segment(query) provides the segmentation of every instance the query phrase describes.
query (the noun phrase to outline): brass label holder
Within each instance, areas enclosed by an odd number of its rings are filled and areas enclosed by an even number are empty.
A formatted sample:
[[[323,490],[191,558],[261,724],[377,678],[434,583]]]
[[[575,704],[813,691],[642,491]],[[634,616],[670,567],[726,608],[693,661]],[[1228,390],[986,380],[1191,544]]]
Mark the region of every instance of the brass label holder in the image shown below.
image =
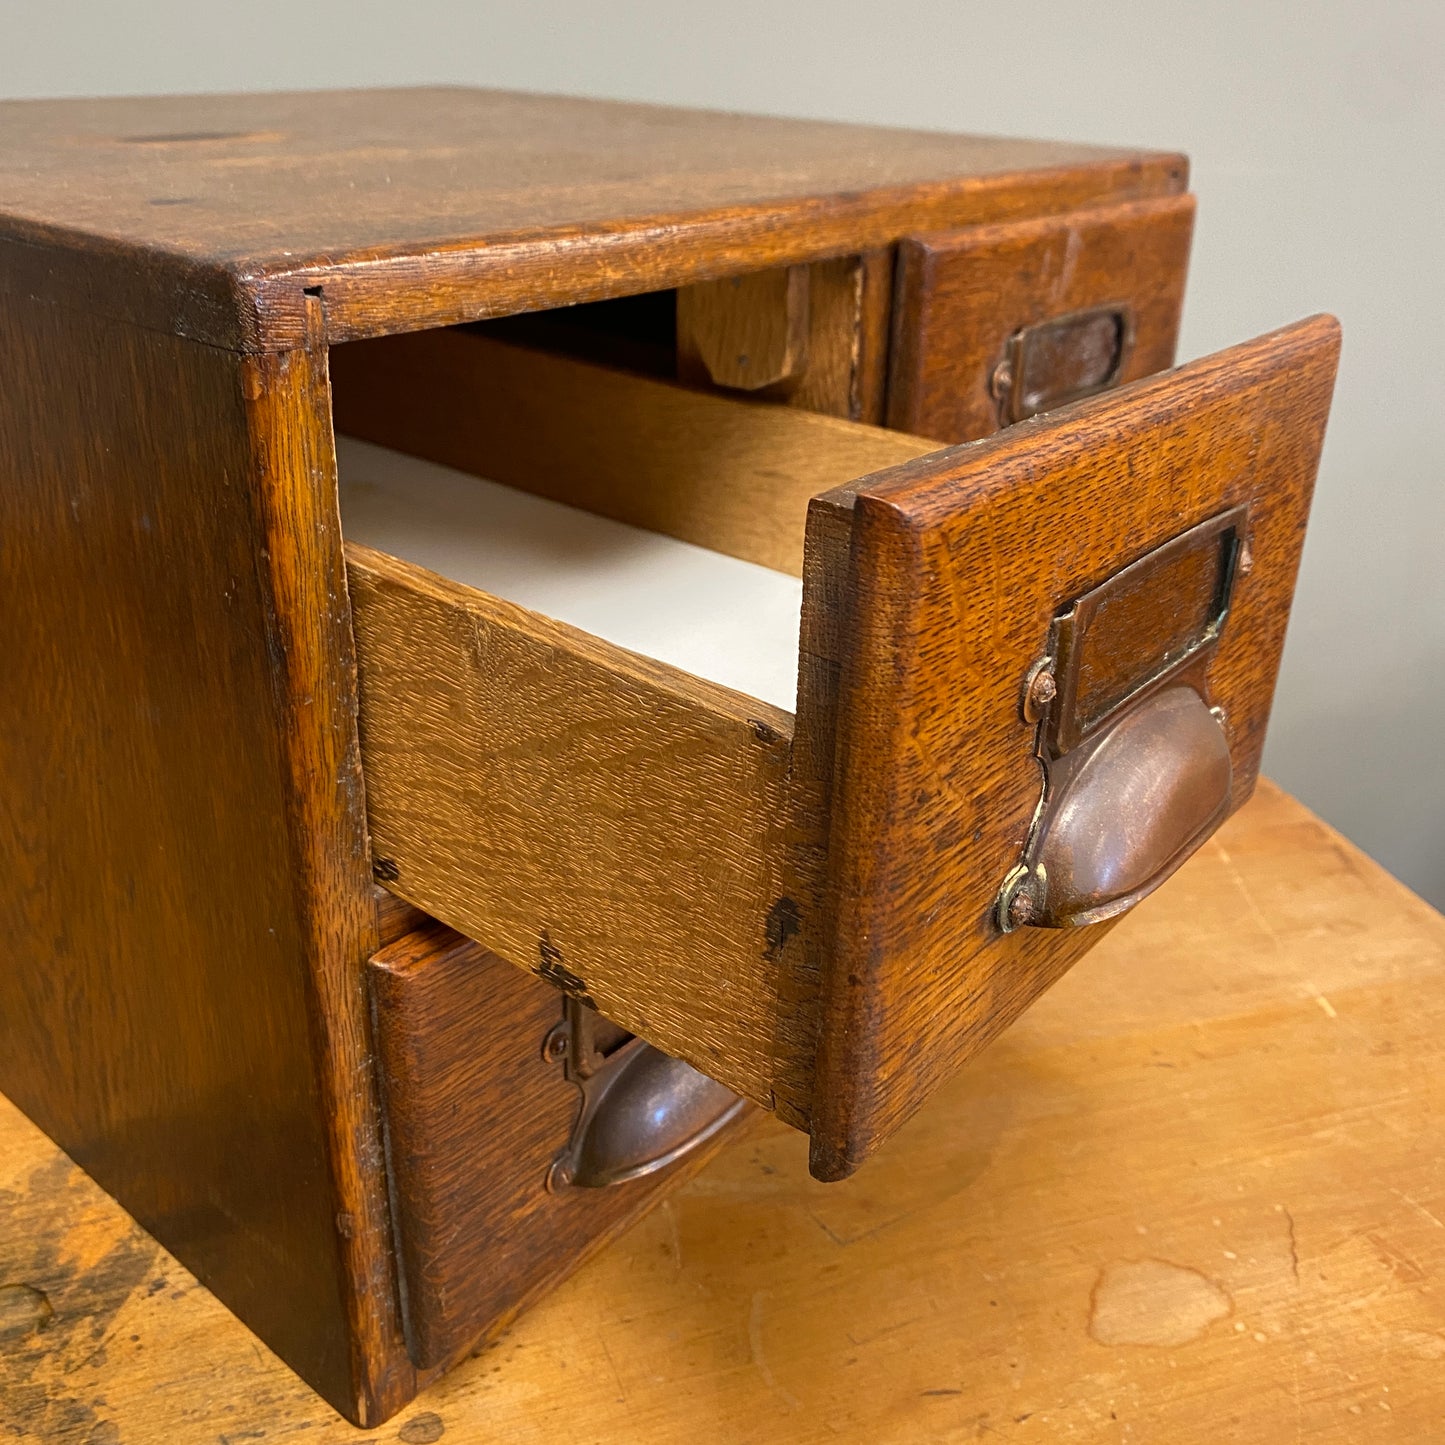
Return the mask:
[[[1003,354],[991,376],[991,390],[998,403],[1000,425],[1007,426],[1111,388],[1118,383],[1135,341],[1134,309],[1125,303],[1112,303],[1051,318],[1017,330],[1006,341]]]

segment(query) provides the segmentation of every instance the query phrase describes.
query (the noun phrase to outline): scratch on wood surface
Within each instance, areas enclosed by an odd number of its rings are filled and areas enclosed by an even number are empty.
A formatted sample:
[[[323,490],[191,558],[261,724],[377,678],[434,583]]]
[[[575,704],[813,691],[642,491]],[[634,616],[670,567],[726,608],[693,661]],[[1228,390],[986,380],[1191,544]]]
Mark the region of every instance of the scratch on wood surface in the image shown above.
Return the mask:
[[[1296,1283],[1300,1283],[1300,1263],[1297,1242],[1296,1224],[1292,1212],[1284,1206],[1279,1206],[1279,1210],[1283,1215],[1287,1224],[1287,1236],[1290,1258],[1292,1278]]]
[[[615,1360],[611,1353],[604,1335],[600,1331],[597,1337],[614,1379],[617,1386],[619,1403],[626,1404],[628,1400],[626,1388]]]
[[[1276,948],[1280,945],[1280,940],[1267,915],[1255,899],[1248,883],[1225,846],[1216,838],[1213,842],[1214,849],[1228,873],[1233,884],[1265,934]]]
[[[812,1210],[807,1210],[807,1216],[827,1237],[835,1246],[845,1247],[853,1241],[835,1232],[829,1225]]]
[[[748,1324],[748,1333],[750,1357],[765,1384],[795,1409],[801,1403],[796,1396],[778,1383],[767,1361],[763,1345],[762,1321],[764,1304],[769,1292],[761,1290],[753,1292],[750,1304]]]
[[[1437,1228],[1445,1229],[1445,1222],[1411,1196],[1397,1189],[1392,1188],[1390,1192],[1424,1217]]]
[[[930,1297],[929,1301],[930,1309],[883,1325],[869,1332],[856,1333],[853,1329],[846,1330],[846,1336],[850,1344],[859,1347],[865,1346],[879,1339],[907,1330],[938,1313],[938,1302]]]
[[[1428,1272],[1413,1258],[1378,1232],[1372,1231],[1362,1231],[1362,1237],[1375,1247],[1382,1263],[1388,1267],[1395,1278],[1408,1285],[1421,1285],[1428,1279]]]
[[[672,1256],[675,1270],[680,1274],[683,1267],[682,1251],[674,1201],[670,1198],[664,1200],[659,1211],[666,1225],[668,1233],[668,1247]]]

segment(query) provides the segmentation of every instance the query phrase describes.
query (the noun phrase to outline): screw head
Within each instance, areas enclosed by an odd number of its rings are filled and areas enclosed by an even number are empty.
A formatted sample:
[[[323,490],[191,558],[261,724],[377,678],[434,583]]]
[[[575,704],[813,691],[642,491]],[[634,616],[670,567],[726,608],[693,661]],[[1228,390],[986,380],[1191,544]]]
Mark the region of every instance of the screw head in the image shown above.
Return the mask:
[[[1006,358],[997,364],[990,376],[990,389],[994,398],[1001,402],[1006,399],[1013,386],[1013,368],[1010,360]]]
[[[569,1051],[569,1040],[567,1032],[564,1028],[558,1028],[549,1033],[544,1043],[544,1056],[550,1061],[559,1061],[565,1058]]]
[[[1053,672],[1054,663],[1052,658],[1044,658],[1033,666],[1024,684],[1022,709],[1026,722],[1037,722],[1058,693],[1057,682]]]
[[[1008,933],[1031,922],[1038,916],[1039,908],[1037,893],[1039,884],[1028,867],[1021,863],[1010,870],[1002,884],[995,905],[995,921],[1001,932]]]

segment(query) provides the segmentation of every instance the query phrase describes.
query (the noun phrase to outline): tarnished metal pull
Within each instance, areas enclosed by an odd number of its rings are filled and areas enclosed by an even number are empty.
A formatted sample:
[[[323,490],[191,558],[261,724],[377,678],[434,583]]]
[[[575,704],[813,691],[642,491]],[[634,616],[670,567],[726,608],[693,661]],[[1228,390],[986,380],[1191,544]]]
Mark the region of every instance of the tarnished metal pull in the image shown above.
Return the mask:
[[[548,1189],[606,1187],[651,1174],[683,1158],[721,1130],[745,1108],[745,1101],[707,1076],[610,1024],[586,1005],[568,997],[562,1020],[548,1035],[543,1048],[547,1057],[562,1060],[566,1077],[581,1089],[581,1107],[568,1144],[550,1167]]]
[[[1124,305],[1109,305],[1058,317],[1020,329],[1008,339],[1003,356],[992,374],[992,390],[999,403],[1000,424],[1006,426],[1107,389],[1118,382],[1133,341],[1132,311]]]
[[[1037,725],[1046,788],[1022,859],[1005,878],[997,904],[997,923],[1006,932],[1023,925],[1060,928],[1098,923],[1126,911],[1168,878],[1222,822],[1229,810],[1234,776],[1223,715],[1207,701],[1207,665],[1225,623],[1244,541],[1245,510],[1239,507],[1210,519],[1157,548],[1085,595],[1059,615],[1051,631],[1049,651],[1025,681],[1024,720]]]

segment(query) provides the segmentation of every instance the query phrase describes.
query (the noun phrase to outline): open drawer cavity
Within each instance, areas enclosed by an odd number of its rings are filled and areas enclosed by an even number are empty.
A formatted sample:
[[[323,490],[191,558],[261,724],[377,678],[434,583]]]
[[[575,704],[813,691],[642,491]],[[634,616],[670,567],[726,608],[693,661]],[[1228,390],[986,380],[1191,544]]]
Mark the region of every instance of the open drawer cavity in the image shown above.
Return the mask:
[[[342,502],[360,681],[360,732],[375,873],[392,891],[812,1134],[813,1172],[826,1179],[850,1173],[960,1063],[1009,1023],[1105,930],[1081,925],[1123,911],[1169,873],[1253,786],[1332,382],[1337,330],[1319,319],[961,447],[625,372],[461,329],[349,344],[331,356]]]

